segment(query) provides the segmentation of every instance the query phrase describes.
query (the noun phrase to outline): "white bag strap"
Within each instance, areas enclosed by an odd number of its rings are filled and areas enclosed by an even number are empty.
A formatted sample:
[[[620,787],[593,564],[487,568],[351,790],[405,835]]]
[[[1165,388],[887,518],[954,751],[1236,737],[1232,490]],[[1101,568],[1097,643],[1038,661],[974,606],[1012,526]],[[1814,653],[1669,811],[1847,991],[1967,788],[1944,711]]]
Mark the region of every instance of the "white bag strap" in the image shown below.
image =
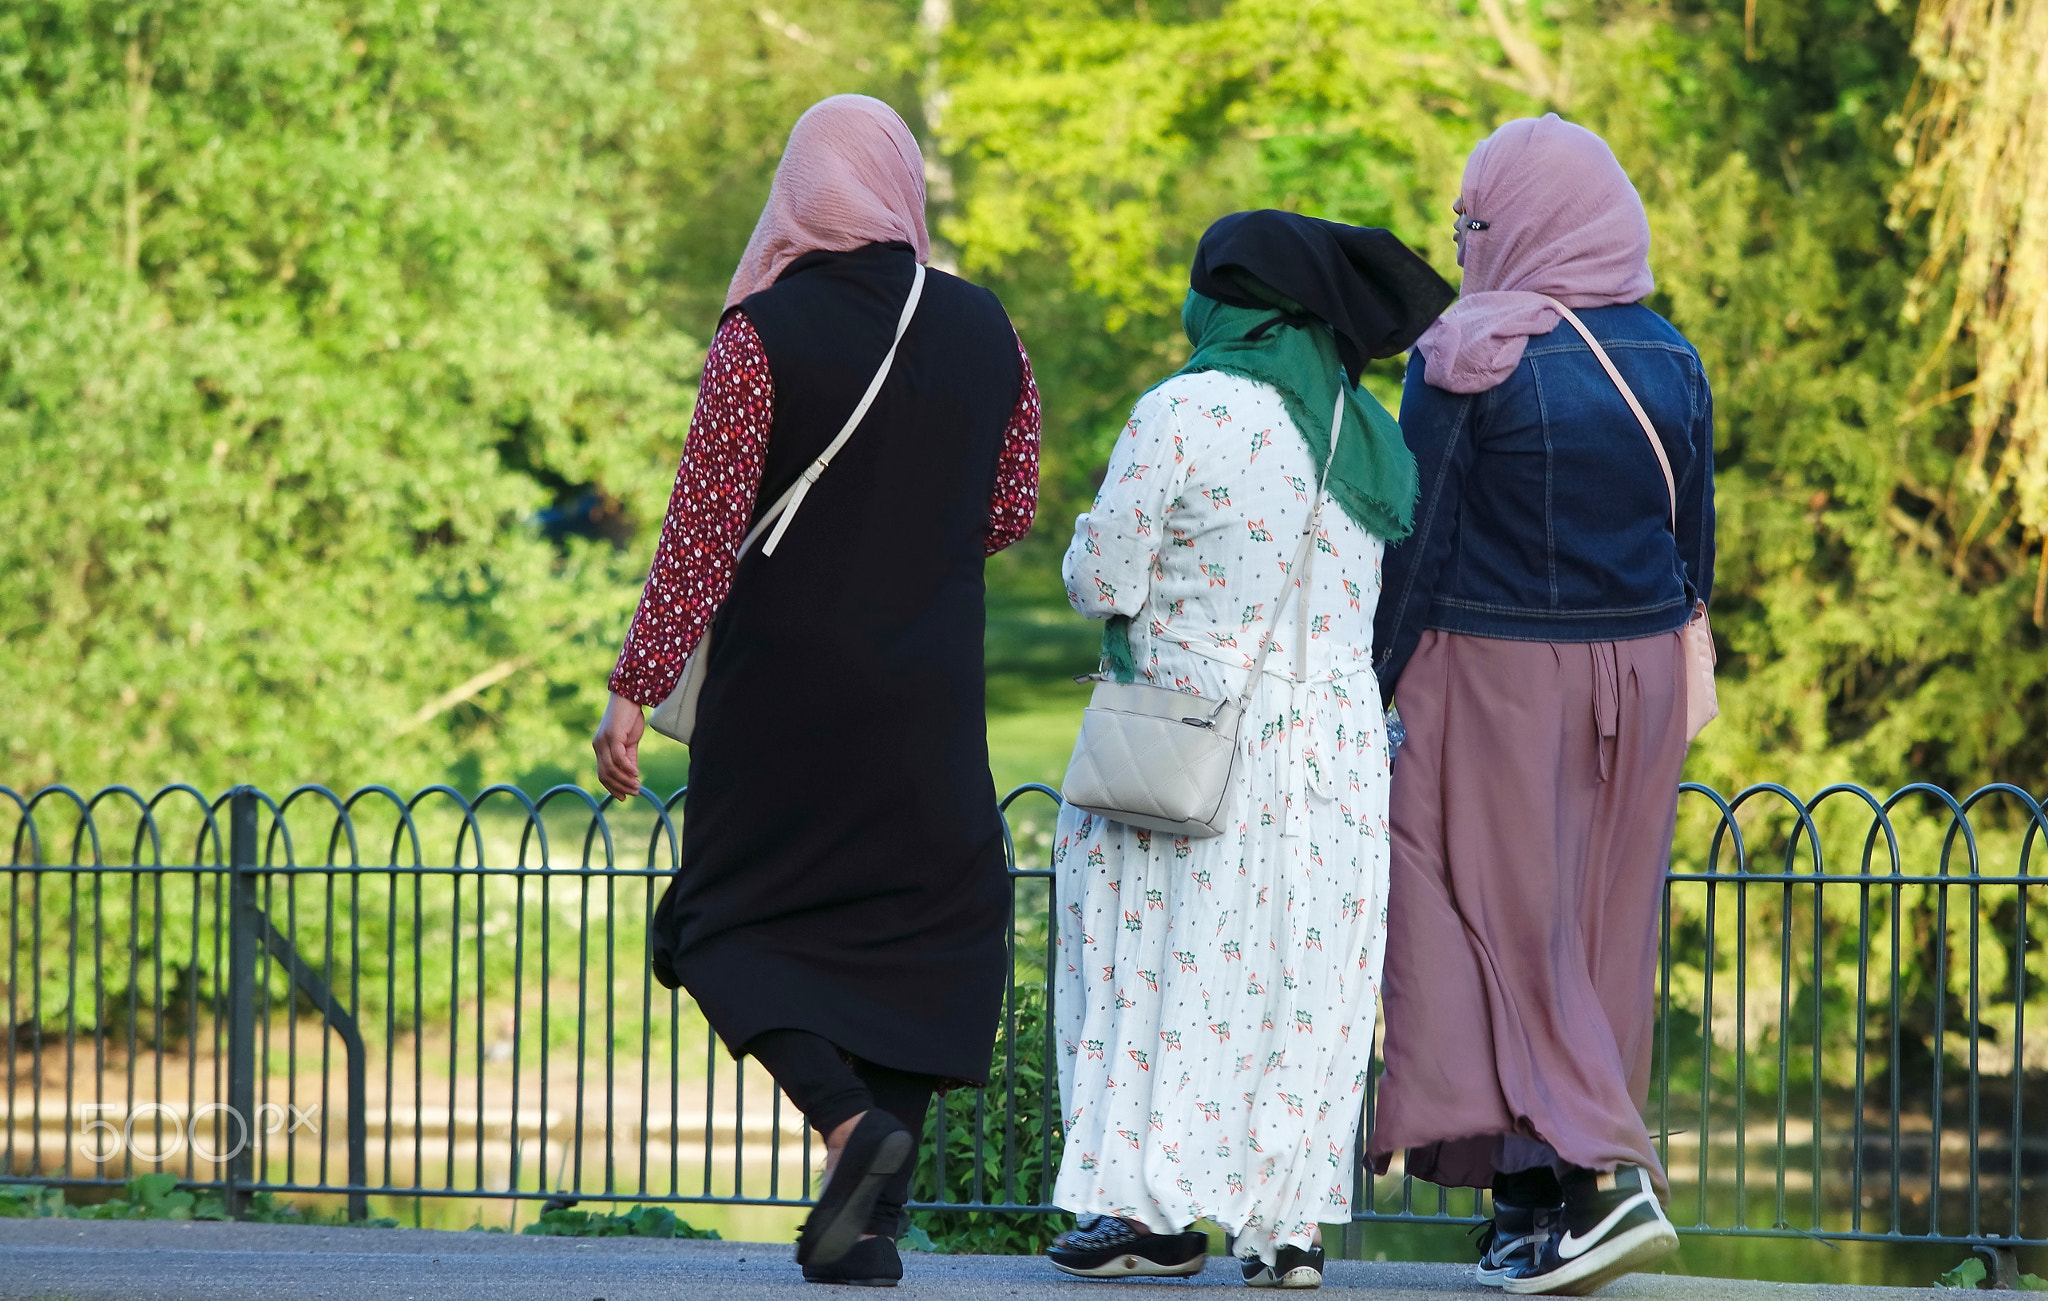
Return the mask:
[[[1669,493],[1671,526],[1675,538],[1677,504],[1674,475],[1666,452],[1650,420],[1631,389],[1620,374],[1607,353],[1578,316],[1557,299],[1545,297],[1580,334],[1619,391],[1641,426],[1658,460]]]
[[[735,559],[741,558],[764,529],[773,528],[762,550],[765,556],[771,556],[809,490],[850,438],[870,408],[891,370],[898,347],[917,309],[926,277],[926,268],[918,263],[914,268],[913,282],[898,322],[893,340],[864,394],[836,437],[762,517],[747,534]]]
[[[1343,420],[1347,376],[1340,376],[1327,453],[1310,513],[1293,558],[1286,570],[1285,584],[1261,638],[1246,688],[1237,702],[1241,713],[1246,708],[1261,675],[1272,644],[1272,628],[1277,627],[1289,602],[1298,588],[1302,589],[1303,613],[1305,618],[1307,599],[1306,588],[1311,572],[1317,530],[1325,499],[1328,478],[1333,465]],[[1296,681],[1306,679],[1306,630],[1304,624],[1303,635],[1297,638],[1296,661]]]

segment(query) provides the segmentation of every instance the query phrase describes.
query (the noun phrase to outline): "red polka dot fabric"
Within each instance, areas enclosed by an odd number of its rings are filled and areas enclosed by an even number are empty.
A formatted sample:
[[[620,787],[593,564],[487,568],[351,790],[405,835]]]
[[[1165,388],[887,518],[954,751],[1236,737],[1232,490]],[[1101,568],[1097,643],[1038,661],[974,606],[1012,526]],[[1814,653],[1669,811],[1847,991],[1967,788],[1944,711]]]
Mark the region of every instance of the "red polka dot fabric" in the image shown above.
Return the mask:
[[[609,685],[611,691],[645,707],[655,706],[673,690],[687,660],[730,590],[740,549],[756,504],[774,415],[774,382],[760,338],[743,312],[728,313],[709,349],[686,444],[649,577]],[[1004,549],[1028,533],[1036,511],[1040,431],[1039,394],[1020,339],[1021,383],[1005,436],[989,507],[988,555]]]
[[[1040,400],[1029,359],[1020,340],[1018,346],[1022,377],[1016,403],[1006,431],[990,505],[986,554],[993,555],[1023,538],[1031,529],[1037,504],[1040,439]]]

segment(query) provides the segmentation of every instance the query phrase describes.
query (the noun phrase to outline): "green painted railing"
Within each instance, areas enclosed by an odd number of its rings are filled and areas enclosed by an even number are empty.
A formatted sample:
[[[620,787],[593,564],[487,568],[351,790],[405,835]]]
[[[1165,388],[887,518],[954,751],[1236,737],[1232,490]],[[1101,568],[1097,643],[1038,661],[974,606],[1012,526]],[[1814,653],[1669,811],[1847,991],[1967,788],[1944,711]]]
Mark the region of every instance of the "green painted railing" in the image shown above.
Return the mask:
[[[644,939],[663,882],[674,866],[683,794],[620,805],[577,789],[398,792],[301,787],[277,799],[247,786],[216,796],[178,785],[147,795],[129,789],[0,791],[11,855],[5,875],[0,1179],[90,1187],[162,1170],[243,1206],[253,1192],[343,1195],[358,1216],[371,1196],[802,1204],[812,1195],[819,1150],[758,1067],[729,1058],[688,1001],[649,977]],[[1688,1232],[1985,1246],[2048,1245],[2048,1036],[2026,1032],[2048,1009],[2048,903],[2034,863],[2048,817],[2026,791],[1996,785],[1961,799],[1927,786],[1881,795],[1842,785],[1805,799],[1769,784],[1729,797],[1688,784],[1667,877],[1654,1056],[1645,1113],[1672,1177],[1672,1219]],[[1013,982],[989,1089],[947,1097],[916,1193],[929,1206],[1045,1213],[1060,1152],[1050,940],[1058,886],[1050,862],[1057,793],[1027,785],[1001,801],[1011,844]],[[1484,1214],[1483,1198],[1360,1170],[1353,1200],[1356,1219],[1464,1223]]]

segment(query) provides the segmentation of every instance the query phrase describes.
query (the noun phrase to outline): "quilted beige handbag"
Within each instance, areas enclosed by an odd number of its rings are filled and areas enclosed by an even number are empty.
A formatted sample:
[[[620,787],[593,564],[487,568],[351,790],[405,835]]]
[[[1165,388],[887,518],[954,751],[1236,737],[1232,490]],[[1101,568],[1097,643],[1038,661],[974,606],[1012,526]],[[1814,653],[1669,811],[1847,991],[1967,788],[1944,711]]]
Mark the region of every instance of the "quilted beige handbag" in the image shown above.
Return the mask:
[[[1067,804],[1116,821],[1180,836],[1204,838],[1221,834],[1232,812],[1229,801],[1242,720],[1271,648],[1271,635],[1298,587],[1305,594],[1296,649],[1296,679],[1306,678],[1306,594],[1328,478],[1342,424],[1344,392],[1341,380],[1326,460],[1310,512],[1242,693],[1234,699],[1206,700],[1194,694],[1141,682],[1122,683],[1098,675],[1061,791]]]
[[[1715,674],[1716,657],[1704,600],[1698,600],[1681,634],[1686,666],[1687,737],[1689,742],[1719,714]],[[1670,525],[1676,538],[1676,507],[1675,480],[1668,456],[1643,408],[1601,345],[1574,312],[1556,299],[1549,300],[1581,335],[1620,392],[1643,429],[1662,470],[1670,500]]]
[[[870,408],[892,368],[897,349],[920,301],[927,269],[916,264],[912,284],[889,349],[861,399],[833,441],[749,530],[735,556],[735,566],[764,531],[773,529],[761,551],[771,557],[806,495],[848,440]],[[698,704],[709,660],[712,635],[708,624],[674,689],[651,713],[647,723],[653,730],[688,745],[694,731]]]

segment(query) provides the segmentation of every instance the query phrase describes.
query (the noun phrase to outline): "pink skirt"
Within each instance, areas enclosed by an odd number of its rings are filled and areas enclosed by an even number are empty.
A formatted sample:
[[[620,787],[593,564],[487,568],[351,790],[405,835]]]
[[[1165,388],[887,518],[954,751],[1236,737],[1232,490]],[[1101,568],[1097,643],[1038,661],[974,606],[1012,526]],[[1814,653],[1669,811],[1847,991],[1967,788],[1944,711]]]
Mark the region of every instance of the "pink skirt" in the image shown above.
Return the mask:
[[[1395,699],[1409,734],[1392,767],[1392,856],[1384,985],[1385,1064],[1367,1160],[1383,1174],[1394,1152],[1407,1151],[1407,1173],[1437,1185],[1487,1187],[1496,1173],[1553,1163],[1607,1171],[1624,1162],[1648,1168],[1662,1194],[1666,1181],[1641,1115],[1649,1082],[1660,909],[1686,747],[1683,657],[1678,634],[1604,643],[1516,642],[1429,631],[1402,676]]]

